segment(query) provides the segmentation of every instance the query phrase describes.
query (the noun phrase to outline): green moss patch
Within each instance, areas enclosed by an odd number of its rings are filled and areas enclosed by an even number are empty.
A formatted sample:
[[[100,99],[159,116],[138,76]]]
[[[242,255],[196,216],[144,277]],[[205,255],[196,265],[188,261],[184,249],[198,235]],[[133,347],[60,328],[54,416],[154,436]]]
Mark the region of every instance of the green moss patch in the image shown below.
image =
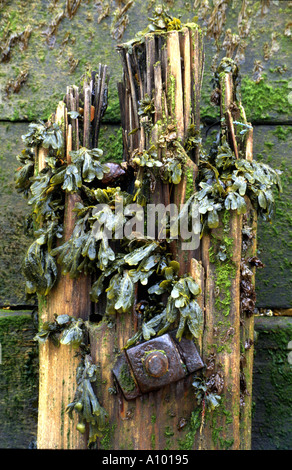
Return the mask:
[[[267,82],[266,76],[263,76],[263,80],[258,83],[246,76],[242,80],[241,90],[243,105],[249,120],[256,121],[272,120],[277,115],[286,116],[288,120],[291,117],[292,107],[288,100],[289,89],[288,86],[288,80],[277,80],[273,82]]]
[[[0,448],[28,448],[35,439],[37,426],[37,406],[38,384],[38,348],[36,343],[33,338],[36,331],[32,321],[32,317],[30,312],[14,312],[6,310],[0,310],[0,340],[2,355],[2,360],[0,366],[0,420],[1,424],[0,437]]]
[[[291,186],[292,178],[291,163],[292,141],[292,126],[254,126],[254,158],[270,165],[274,168],[279,168],[282,172],[281,178],[283,191],[280,195],[276,190],[274,195],[275,201],[275,211],[270,224],[259,219],[258,224],[258,255],[264,264],[264,269],[258,269],[256,273],[256,282],[257,306],[265,308],[289,308],[292,304],[292,278],[291,273],[292,221]],[[265,144],[268,142],[274,144],[271,148]]]
[[[257,334],[255,361],[253,380],[253,399],[255,403],[253,416],[252,437],[252,448],[256,450],[291,450],[292,446],[291,439],[291,435],[292,417],[291,413],[292,399],[292,366],[288,361],[288,344],[292,338],[292,318],[288,317],[255,317],[255,330]]]

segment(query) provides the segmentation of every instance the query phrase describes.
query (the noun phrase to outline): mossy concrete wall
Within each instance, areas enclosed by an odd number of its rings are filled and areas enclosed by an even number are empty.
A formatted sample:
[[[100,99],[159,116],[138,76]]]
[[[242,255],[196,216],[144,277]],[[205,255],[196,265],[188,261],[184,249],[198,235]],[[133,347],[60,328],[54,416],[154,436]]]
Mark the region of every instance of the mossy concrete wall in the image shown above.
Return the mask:
[[[255,362],[253,380],[253,401],[255,404],[253,413],[252,430],[252,449],[257,450],[292,450],[292,437],[291,433],[292,425],[292,413],[291,413],[292,401],[292,317],[274,317],[268,318],[256,317],[255,322],[255,329],[257,337],[255,351]]]
[[[22,307],[28,305],[24,295],[24,283],[21,272],[22,259],[29,240],[25,233],[26,202],[14,191],[13,174],[18,165],[15,156],[22,148],[21,135],[25,133],[29,123],[38,119],[47,119],[65,93],[67,85],[82,84],[84,73],[97,68],[99,63],[106,63],[110,68],[109,104],[98,144],[105,150],[105,160],[121,161],[122,144],[117,84],[122,74],[122,67],[116,48],[117,44],[133,38],[137,31],[144,29],[158,0],[144,2],[140,0],[1,0],[0,5],[0,175],[0,307]],[[291,184],[292,106],[291,22],[292,2],[283,0],[215,0],[198,0],[191,2],[180,0],[167,0],[165,3],[175,17],[180,15],[183,21],[192,20],[195,15],[205,32],[206,60],[201,104],[202,134],[211,137],[219,118],[219,110],[211,104],[212,74],[221,57],[228,55],[239,61],[242,77],[241,88],[242,98],[248,118],[254,126],[254,157],[282,170],[284,190],[280,200],[277,196],[277,208],[272,224],[259,223],[259,255],[265,264],[265,269],[258,270],[256,284],[259,307],[278,309],[291,308]]]
[[[24,449],[33,448],[35,444],[37,425],[38,376],[38,348],[36,342],[32,339],[36,333],[36,327],[33,322],[32,313],[27,311],[16,311],[0,310],[0,343],[1,347],[0,376],[0,448],[15,448]]]
[[[259,256],[266,268],[257,270],[256,279],[256,289],[258,306],[275,309],[287,309],[292,307],[292,283],[291,270],[292,258],[291,254],[292,242],[292,188],[291,184],[292,178],[292,126],[274,124],[276,125],[260,125],[255,127],[254,132],[254,158],[260,161],[266,162],[274,168],[279,168],[282,172],[281,178],[283,187],[283,194],[276,193],[275,197],[276,204],[272,224],[259,219],[258,238]]]
[[[24,281],[22,273],[22,261],[25,250],[29,244],[30,240],[25,231],[25,219],[28,212],[28,208],[27,203],[16,193],[14,185],[14,174],[19,164],[15,157],[16,154],[20,152],[21,146],[20,137],[26,130],[29,124],[25,123],[14,123],[1,121],[0,124],[0,138],[1,142],[0,161],[0,179],[1,183],[0,196],[0,263],[0,306],[22,305],[26,303],[24,292]]]

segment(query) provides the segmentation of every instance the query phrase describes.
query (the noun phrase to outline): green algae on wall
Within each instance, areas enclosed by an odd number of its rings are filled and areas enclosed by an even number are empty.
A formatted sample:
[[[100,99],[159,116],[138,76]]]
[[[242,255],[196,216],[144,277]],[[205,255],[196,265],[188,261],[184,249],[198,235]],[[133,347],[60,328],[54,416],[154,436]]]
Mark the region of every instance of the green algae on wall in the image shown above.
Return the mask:
[[[32,120],[41,119],[45,120],[55,111],[56,103],[64,94],[67,86],[80,83],[85,72],[91,70],[98,70],[99,63],[108,64],[110,73],[109,92],[110,102],[105,115],[105,122],[119,123],[120,114],[117,85],[122,76],[122,66],[116,46],[134,37],[137,31],[144,30],[148,24],[154,5],[139,1],[129,2],[125,5],[116,0],[106,3],[90,0],[81,2],[73,16],[68,13],[68,6],[71,2],[60,0],[58,2],[14,0],[3,5],[0,20],[0,30],[4,32],[0,38],[0,53],[5,50],[13,33],[20,34],[28,27],[30,32],[26,48],[22,48],[12,42],[9,59],[1,63],[0,87],[3,91],[3,98],[0,104],[0,116],[4,119],[14,120],[25,119]],[[4,91],[9,80],[15,80],[22,70],[28,73],[26,82],[22,84],[18,93],[11,93],[8,97]],[[190,9],[185,9],[185,2],[177,0],[175,5],[171,5],[174,11],[180,10],[190,19]]]
[[[266,121],[271,122],[274,120],[284,123],[291,120],[292,108],[292,102],[288,100],[291,80],[282,77],[271,80],[267,78],[267,74],[263,74],[261,81],[257,82],[253,80],[251,75],[242,74],[241,89],[241,93],[242,103],[244,107],[248,121],[255,123],[262,123]],[[211,121],[219,121],[220,117],[219,111],[217,106],[213,106],[210,100],[212,89],[211,85],[204,87],[202,93],[202,106],[201,113],[202,121],[208,122]],[[205,81],[208,83],[207,76]]]
[[[253,400],[255,403],[253,415],[252,438],[252,450],[292,450],[292,445],[291,433],[292,419],[291,409],[292,405],[292,365],[288,360],[289,349],[288,344],[292,339],[292,317],[255,317],[255,329],[257,336],[255,347],[255,356],[253,380]]]
[[[98,10],[93,1],[81,3],[75,15],[71,17],[66,13],[66,1],[52,2],[43,1],[38,2],[16,1],[5,4],[2,8],[0,23],[0,28],[3,32],[2,41],[0,40],[0,51],[4,50],[12,33],[20,34],[28,24],[31,31],[25,50],[12,44],[9,59],[1,63],[0,87],[3,91],[0,107],[0,114],[2,119],[17,120],[32,120],[41,119],[46,120],[55,110],[56,104],[64,95],[67,85],[78,84],[82,81],[83,74],[88,70],[97,69],[100,62],[109,64],[111,73],[110,88],[110,93],[116,100],[117,96],[116,81],[121,72],[121,65],[115,47],[116,43],[105,29],[106,22],[98,25]],[[21,70],[28,71],[27,79],[16,93],[5,94],[5,89],[8,81],[15,80]],[[117,107],[112,105],[112,115],[116,113]],[[17,10],[18,14],[14,16],[12,24],[10,17]],[[109,118],[114,117],[109,114]]]
[[[56,103],[63,95],[67,85],[78,84],[87,70],[98,69],[99,62],[108,64],[111,76],[109,86],[110,103],[105,116],[107,122],[118,123],[120,118],[117,82],[121,80],[122,68],[116,49],[117,44],[133,38],[138,31],[144,30],[155,7],[161,1],[145,2],[137,0],[124,6],[119,1],[101,2],[90,0],[80,2],[73,15],[68,10],[70,3],[63,0],[57,2],[13,0],[2,5],[0,24],[0,53],[4,54],[10,44],[8,58],[1,62],[0,86],[2,93],[0,112],[2,119],[17,120],[47,119],[55,110]],[[291,12],[291,5],[287,1],[269,2],[269,7],[263,11],[259,2],[246,3],[243,10],[241,2],[229,1],[223,2],[225,11],[210,2],[209,8],[204,8],[204,1],[196,1],[197,9],[190,3],[179,0],[167,3],[170,13],[186,22],[192,21],[193,16],[198,14],[198,21],[202,30],[206,33],[205,42],[206,62],[202,95],[202,119],[217,119],[217,110],[210,105],[209,99],[212,88],[210,84],[215,56],[218,64],[223,55],[236,56],[239,61],[243,76],[253,79],[256,62],[267,76],[266,84],[272,87],[281,88],[281,84],[277,83],[277,78],[289,80],[291,72],[287,66],[291,49],[291,43],[287,26],[287,18]],[[17,80],[22,71],[27,73],[27,79],[22,83],[18,92],[11,92],[8,96],[5,91],[9,82]],[[20,35],[27,31],[26,43],[10,40],[15,35]],[[284,115],[282,105],[275,113],[279,119],[289,116],[289,109]],[[255,108],[249,118],[253,120],[253,112],[258,112]],[[233,36],[234,42],[227,39]]]
[[[38,371],[38,350],[37,343],[33,340],[36,330],[32,320],[31,312],[19,311],[15,312],[7,310],[0,310],[0,340],[2,355],[2,360],[0,366],[0,420],[1,424],[0,435],[0,448],[28,448],[35,441],[37,428]]]
[[[292,304],[292,277],[291,272],[292,262],[291,258],[292,236],[292,225],[291,184],[292,178],[291,163],[292,141],[292,126],[254,126],[254,158],[282,171],[281,177],[283,189],[281,194],[275,193],[275,211],[270,224],[259,219],[258,224],[258,255],[264,264],[264,269],[257,270],[256,277],[257,307],[280,308],[289,308]]]
[[[201,117],[204,122],[217,121],[221,118],[217,107],[211,106],[210,97],[213,88],[212,77],[212,70],[216,69],[222,57],[226,56],[234,58],[239,65],[242,78],[242,96],[243,104],[247,103],[247,117],[249,121],[266,120],[275,120],[283,122],[291,119],[291,108],[288,103],[286,90],[291,78],[291,70],[289,66],[292,49],[291,34],[291,26],[288,21],[292,11],[292,3],[284,0],[280,0],[276,2],[243,2],[228,0],[218,3],[200,0],[196,1],[196,13],[199,17],[199,23],[203,26],[206,33],[204,42],[206,55],[201,104]],[[276,92],[281,97],[278,104],[276,100]]]
[[[100,131],[98,142],[98,147],[103,150],[103,162],[111,162],[120,163],[123,159],[123,145],[122,128],[118,126],[108,125],[102,125]]]
[[[253,122],[258,121],[272,120],[279,115],[285,116],[288,121],[291,117],[292,111],[292,103],[289,103],[288,99],[289,89],[289,83],[288,79],[280,79],[276,80],[272,83],[267,81],[266,75],[263,75],[263,79],[258,83],[246,76],[242,80],[242,84],[241,88],[243,105],[245,109],[248,119],[252,120]]]
[[[26,249],[31,241],[25,231],[25,222],[28,211],[27,204],[20,195],[17,194],[14,181],[15,171],[20,165],[15,156],[20,153],[23,147],[23,144],[20,136],[26,133],[28,124],[23,123],[11,124],[2,122],[0,125],[0,139],[1,143],[0,156],[0,179],[1,183],[0,202],[0,293],[0,306],[22,305],[26,303],[25,294],[25,282],[22,273],[22,263]]]

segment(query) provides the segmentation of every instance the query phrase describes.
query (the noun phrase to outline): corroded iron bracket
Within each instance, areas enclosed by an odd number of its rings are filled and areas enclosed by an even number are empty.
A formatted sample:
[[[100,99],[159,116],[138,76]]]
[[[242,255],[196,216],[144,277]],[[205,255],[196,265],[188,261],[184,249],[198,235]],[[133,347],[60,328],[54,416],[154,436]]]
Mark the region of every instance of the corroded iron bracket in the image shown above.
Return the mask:
[[[143,394],[159,389],[164,386],[182,379],[191,373],[204,367],[204,364],[199,354],[193,341],[183,338],[179,342],[176,338],[174,331],[160,337],[155,338],[128,349],[120,355],[117,359],[113,369],[113,373],[126,399],[131,400]]]

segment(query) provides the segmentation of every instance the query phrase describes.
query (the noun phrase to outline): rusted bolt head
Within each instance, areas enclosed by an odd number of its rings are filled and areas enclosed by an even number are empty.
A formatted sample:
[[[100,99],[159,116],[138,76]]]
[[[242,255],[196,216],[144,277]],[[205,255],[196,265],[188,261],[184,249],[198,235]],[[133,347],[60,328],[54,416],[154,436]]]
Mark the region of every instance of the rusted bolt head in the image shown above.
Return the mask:
[[[145,368],[148,374],[153,377],[160,377],[164,375],[168,370],[168,360],[167,355],[160,351],[154,351],[152,352],[147,354],[145,361]]]

